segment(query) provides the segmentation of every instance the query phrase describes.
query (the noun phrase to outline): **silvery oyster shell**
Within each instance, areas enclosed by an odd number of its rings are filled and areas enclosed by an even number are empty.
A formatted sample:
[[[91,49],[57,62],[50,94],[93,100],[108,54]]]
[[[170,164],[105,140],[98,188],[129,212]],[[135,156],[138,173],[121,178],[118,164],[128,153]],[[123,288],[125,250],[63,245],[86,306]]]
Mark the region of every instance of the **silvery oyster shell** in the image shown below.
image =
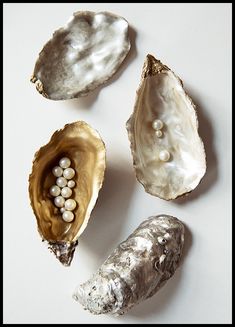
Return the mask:
[[[147,55],[143,68],[141,82],[137,92],[133,113],[130,117],[126,124],[133,158],[133,163],[138,181],[144,186],[146,192],[166,200],[174,199],[195,189],[204,175],[206,170],[206,159],[204,146],[198,132],[198,121],[194,105],[191,98],[185,92],[182,81],[165,65],[151,55]]]
[[[82,121],[78,121],[67,125],[53,134],[48,144],[40,148],[36,153],[34,159],[31,173],[29,177],[29,194],[32,207],[37,220],[38,230],[43,240],[48,241],[49,249],[53,252],[63,265],[68,266],[71,262],[75,248],[78,243],[78,239],[86,227],[92,211],[97,199],[99,191],[103,183],[105,167],[105,146],[98,132],[86,123]],[[73,189],[73,199],[77,202],[77,206],[74,211],[75,219],[71,222],[65,222],[61,217],[60,209],[54,205],[53,199],[49,192],[50,188],[55,182],[56,177],[52,173],[53,167],[57,166],[61,157],[69,157],[76,173],[73,179],[76,183]]]
[[[53,36],[46,44],[40,53],[36,63],[31,81],[35,84],[38,91],[44,96],[53,100],[62,100],[75,98],[86,95],[90,91],[107,81],[117,70],[125,58],[130,48],[130,43],[128,35],[128,22],[123,18],[108,12],[101,12],[97,13],[89,11],[81,11],[73,14],[66,25],[54,32]]]
[[[75,300],[82,304],[84,308],[95,314],[110,313],[116,315],[120,315],[125,313],[136,304],[154,295],[167,281],[173,275],[179,264],[182,252],[184,241],[184,225],[177,218],[167,215],[151,216],[141,223],[137,229],[123,242],[117,247],[92,277],[82,285],[78,286],[73,296]]]

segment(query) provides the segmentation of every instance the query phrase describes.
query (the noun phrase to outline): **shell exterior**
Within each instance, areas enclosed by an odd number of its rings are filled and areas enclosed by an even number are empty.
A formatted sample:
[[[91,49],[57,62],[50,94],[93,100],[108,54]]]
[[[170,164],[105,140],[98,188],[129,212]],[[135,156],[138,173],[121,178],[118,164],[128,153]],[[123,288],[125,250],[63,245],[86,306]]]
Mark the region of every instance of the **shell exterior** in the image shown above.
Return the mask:
[[[105,146],[98,132],[86,123],[82,121],[78,121],[73,123],[65,125],[63,129],[56,131],[52,136],[49,143],[39,149],[36,153],[34,159],[31,173],[29,177],[29,192],[31,204],[37,220],[38,230],[43,240],[47,241],[50,249],[54,252],[57,258],[65,265],[70,265],[77,242],[77,240],[86,227],[92,210],[95,205],[99,191],[103,183],[105,167]],[[74,211],[75,218],[73,222],[69,223],[62,220],[60,210],[54,205],[53,200],[49,193],[49,189],[55,182],[55,177],[52,173],[53,167],[57,165],[61,157],[69,157],[76,173],[73,179],[77,184],[73,189],[73,197],[78,204]]]
[[[206,159],[204,146],[198,132],[198,122],[194,104],[191,99],[184,90],[182,81],[166,66],[156,59],[151,55],[147,55],[143,68],[142,76],[140,85],[138,89],[133,112],[126,124],[129,139],[131,143],[131,148],[133,159],[133,163],[138,181],[144,186],[146,192],[166,200],[174,199],[195,189],[204,175],[206,170]],[[163,127],[161,130],[162,136],[157,138],[156,131],[152,126],[153,121],[157,119],[163,121]],[[171,157],[166,161],[160,160],[160,152],[167,150]]]
[[[93,276],[85,283],[77,287],[73,297],[92,313],[95,314],[110,313],[116,315],[120,315],[125,313],[132,307],[141,301],[154,295],[166,282],[174,273],[179,264],[184,241],[184,226],[177,218],[167,215],[151,216],[141,223],[137,229],[123,242],[118,246]]]
[[[117,70],[125,58],[130,48],[130,43],[128,35],[128,22],[123,18],[108,12],[101,12],[97,13],[88,11],[81,11],[73,14],[66,25],[54,32],[53,37],[46,44],[40,54],[35,66],[31,81],[36,84],[37,90],[44,96],[53,100],[61,100],[75,98],[86,95],[90,91],[107,81]]]

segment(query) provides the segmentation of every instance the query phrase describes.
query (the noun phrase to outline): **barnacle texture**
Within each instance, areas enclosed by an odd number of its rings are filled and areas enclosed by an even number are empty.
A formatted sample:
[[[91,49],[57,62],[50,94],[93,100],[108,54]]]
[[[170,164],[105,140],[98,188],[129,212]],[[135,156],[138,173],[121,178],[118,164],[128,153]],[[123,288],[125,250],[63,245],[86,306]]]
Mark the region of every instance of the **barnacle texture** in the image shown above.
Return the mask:
[[[93,276],[85,283],[77,287],[73,297],[92,313],[97,314],[110,313],[115,315],[119,315],[123,314],[138,303],[154,295],[166,282],[174,273],[180,262],[184,240],[184,226],[177,218],[167,215],[151,216],[141,223],[139,227],[123,242],[117,247]]]

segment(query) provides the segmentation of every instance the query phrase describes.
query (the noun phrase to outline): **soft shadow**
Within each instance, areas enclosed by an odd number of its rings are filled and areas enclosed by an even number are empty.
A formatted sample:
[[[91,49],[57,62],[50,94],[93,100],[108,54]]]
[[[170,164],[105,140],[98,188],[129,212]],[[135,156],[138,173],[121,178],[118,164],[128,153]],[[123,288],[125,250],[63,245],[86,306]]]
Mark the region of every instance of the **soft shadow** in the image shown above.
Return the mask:
[[[198,118],[199,126],[199,134],[204,144],[206,155],[207,168],[204,176],[198,186],[191,193],[172,201],[175,203],[180,205],[185,203],[196,199],[200,196],[206,192],[211,188],[218,178],[218,162],[216,154],[214,147],[214,133],[212,125],[210,121],[206,115],[206,113],[201,104],[197,96],[193,94],[191,90],[187,91],[187,92],[193,100],[196,106],[196,110]]]
[[[129,64],[134,60],[137,55],[136,42],[136,36],[137,34],[135,30],[132,26],[129,26],[129,35],[131,46],[130,50],[126,57],[120,66],[115,74],[106,82],[102,85],[98,86],[94,91],[89,92],[87,96],[80,97],[80,98],[70,100],[66,100],[66,104],[70,104],[72,107],[86,110],[92,107],[93,104],[97,99],[102,88],[108,86],[117,80],[123,73]]]
[[[105,175],[104,183],[99,195],[97,204],[92,214],[91,219],[86,229],[81,237],[83,243],[92,250],[90,252],[95,252],[101,263],[105,260],[112,250],[116,247],[120,240],[120,233],[125,227],[128,216],[128,209],[131,203],[130,199],[132,195],[136,181],[132,171],[130,170],[125,170],[125,168],[108,166]],[[125,162],[121,167],[126,167]]]
[[[183,262],[187,256],[192,244],[192,234],[184,222],[185,230],[185,238],[183,251],[180,266],[176,271],[174,275],[166,283],[154,296],[142,302],[128,312],[123,318],[127,318],[126,320],[132,316],[145,319],[146,317],[151,315],[155,315],[167,309],[170,302],[177,296],[177,292],[179,288],[183,272],[184,266]]]

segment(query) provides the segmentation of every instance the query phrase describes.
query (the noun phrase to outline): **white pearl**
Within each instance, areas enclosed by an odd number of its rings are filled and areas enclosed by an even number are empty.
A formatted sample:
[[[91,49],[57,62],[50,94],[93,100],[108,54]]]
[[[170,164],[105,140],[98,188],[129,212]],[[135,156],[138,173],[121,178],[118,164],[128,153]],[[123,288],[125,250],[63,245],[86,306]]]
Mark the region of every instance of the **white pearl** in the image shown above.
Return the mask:
[[[166,150],[162,150],[159,155],[159,158],[160,160],[165,162],[169,160],[170,158],[170,153]]]
[[[61,188],[66,186],[67,182],[66,178],[62,177],[60,177],[56,179],[56,183],[60,188],[61,186]]]
[[[153,121],[152,124],[153,129],[158,130],[162,129],[163,125],[163,122],[160,120],[157,119]]]
[[[65,209],[71,211],[75,209],[77,204],[75,200],[71,199],[69,199],[65,201]]]
[[[62,216],[63,220],[66,222],[71,222],[74,218],[74,214],[70,211],[65,211]]]
[[[59,177],[62,176],[63,172],[63,169],[61,167],[57,166],[55,166],[52,171],[52,172],[55,177]]]
[[[57,185],[53,185],[52,187],[51,185],[50,191],[49,191],[51,195],[55,197],[59,195],[60,193],[60,189]]]
[[[56,198],[55,196],[54,202],[55,206],[59,207],[60,208],[64,206],[65,200],[62,196],[57,196]]]
[[[72,179],[73,178],[75,174],[75,170],[72,168],[68,168],[64,170],[63,175],[66,179]]]
[[[71,163],[70,159],[66,157],[64,157],[60,159],[59,164],[61,168],[65,168],[64,169],[69,167]]]
[[[157,130],[155,133],[158,138],[160,138],[161,137],[163,133],[162,134],[161,130]]]
[[[72,190],[68,187],[64,187],[63,189],[62,187],[61,194],[64,198],[69,198],[72,194]]]
[[[68,187],[73,188],[75,185],[75,181],[71,180],[69,180],[67,184]]]
[[[60,212],[63,213],[65,212],[65,208],[63,206],[61,209],[60,207]]]

